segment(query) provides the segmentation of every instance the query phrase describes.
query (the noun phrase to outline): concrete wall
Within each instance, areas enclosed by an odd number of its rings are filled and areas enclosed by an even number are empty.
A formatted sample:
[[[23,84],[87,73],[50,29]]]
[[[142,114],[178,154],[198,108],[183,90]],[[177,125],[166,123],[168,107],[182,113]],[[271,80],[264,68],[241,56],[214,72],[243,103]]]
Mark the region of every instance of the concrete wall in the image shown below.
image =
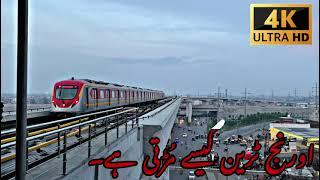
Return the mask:
[[[119,175],[118,179],[125,180],[129,179],[136,180],[140,179],[141,171],[141,166],[143,159],[142,138],[143,134],[142,132],[138,133],[138,128],[133,129],[116,141],[110,144],[109,147],[104,150],[97,155],[91,158],[92,159],[104,158],[110,155],[113,151],[120,150],[122,153],[121,158],[115,159],[115,161],[126,161],[130,160],[134,161],[138,161],[138,165],[134,167],[119,169],[118,170]],[[86,165],[83,165],[63,178],[64,179],[71,179],[84,180],[93,179],[94,175],[94,171],[95,167],[90,166]],[[110,172],[111,171],[99,165],[99,179],[112,179]],[[139,130],[142,131],[142,129]]]
[[[179,108],[180,104],[180,99],[178,99],[165,109],[158,114],[154,116],[149,118],[145,121],[141,122],[143,126],[143,150],[144,156],[149,155],[151,158],[153,155],[153,146],[150,145],[149,141],[151,137],[157,137],[160,139],[160,143],[158,145],[160,150],[159,157],[160,159],[161,155],[162,157],[163,151],[166,147],[167,143],[171,137],[171,132],[173,128],[174,122],[176,121]],[[143,176],[142,179],[148,179],[146,180],[153,179],[169,179],[169,169],[165,169],[167,170],[164,172],[160,178],[156,178],[153,176],[147,177],[149,176]],[[151,162],[149,159],[149,163]],[[151,166],[153,166],[152,163]]]

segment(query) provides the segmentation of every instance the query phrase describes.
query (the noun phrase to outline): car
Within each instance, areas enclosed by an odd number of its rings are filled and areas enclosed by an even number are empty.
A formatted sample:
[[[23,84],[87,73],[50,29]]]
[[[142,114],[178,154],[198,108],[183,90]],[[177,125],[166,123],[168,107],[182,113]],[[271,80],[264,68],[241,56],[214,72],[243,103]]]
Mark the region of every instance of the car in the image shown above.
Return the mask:
[[[195,176],[194,171],[189,171],[189,174],[188,179],[190,180],[194,180],[195,178]]]
[[[178,159],[180,163],[182,161],[182,157],[180,155]]]
[[[179,138],[175,138],[175,141],[173,142],[178,143],[180,142]]]
[[[220,145],[219,141],[218,141],[215,143],[216,147],[219,147]]]
[[[187,137],[187,133],[183,133],[182,137],[186,138]]]
[[[190,127],[189,126],[188,131],[192,131]]]
[[[227,145],[224,149],[225,152],[228,152],[228,148]]]
[[[230,142],[230,138],[228,137],[229,138],[225,139],[223,143],[225,144],[229,144]]]
[[[203,145],[207,145],[207,141],[205,141],[204,140]]]
[[[192,141],[195,141],[195,138],[193,136]]]
[[[246,140],[242,140],[240,143],[240,146],[246,146],[247,145],[247,141]]]

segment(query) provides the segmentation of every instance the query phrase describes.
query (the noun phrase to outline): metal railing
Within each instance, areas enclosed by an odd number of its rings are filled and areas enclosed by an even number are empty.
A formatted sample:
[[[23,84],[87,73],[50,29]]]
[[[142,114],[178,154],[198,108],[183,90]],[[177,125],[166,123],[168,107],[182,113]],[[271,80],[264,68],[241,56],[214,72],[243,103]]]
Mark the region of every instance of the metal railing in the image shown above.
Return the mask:
[[[58,120],[44,123],[33,125],[27,126],[27,130],[31,130],[33,129],[42,127],[54,124],[61,123],[68,121],[77,119],[91,116],[96,115],[102,114],[105,113],[120,110],[124,108],[122,107],[119,108],[111,109],[103,111],[95,112],[96,113],[85,114],[68,118]],[[1,131],[1,136],[8,134],[11,134],[16,132],[16,129],[11,129],[9,130]]]
[[[27,112],[37,112],[42,111],[49,110],[52,108],[50,107],[40,107],[38,108],[31,108],[27,109]],[[11,115],[16,114],[16,110],[5,110],[4,109],[3,114]]]
[[[90,120],[69,126],[48,132],[33,136],[27,138],[26,140],[29,141],[41,138],[47,136],[51,135],[64,131],[73,129],[73,128],[85,125],[96,122],[102,120],[118,115],[128,112],[138,109],[139,108],[133,108],[128,110],[127,110],[109,115]],[[67,119],[75,119],[76,117],[71,117],[73,118],[69,118],[51,122],[35,125],[32,127],[41,127],[40,125],[56,123],[63,122],[67,121]],[[16,145],[16,144],[15,140],[14,142],[7,143],[3,145],[1,145],[1,149],[10,147]],[[78,119],[80,117],[78,116],[77,116]],[[81,117],[85,117],[84,115]],[[98,112],[101,113],[103,112]],[[120,109],[122,109],[121,107]]]
[[[136,121],[136,125],[138,125],[138,118],[137,114],[139,108],[131,107],[133,108],[117,108],[117,110],[123,109],[122,111],[83,122],[80,122],[76,124],[61,128],[48,132],[26,138],[27,144],[34,140],[41,139],[45,137],[49,137],[53,135],[58,135],[55,138],[53,144],[48,141],[41,144],[49,143],[49,145],[54,144],[58,144],[54,146],[59,148],[57,150],[54,154],[56,154],[54,157],[53,154],[51,159],[63,153],[63,174],[66,175],[67,158],[66,154],[68,150],[78,146],[84,141],[88,142],[88,157],[92,156],[91,155],[91,141],[96,137],[101,134],[105,134],[105,145],[107,145],[107,141],[108,133],[109,129],[117,128],[116,133],[116,138],[119,139],[119,127],[125,123],[125,133],[129,132],[127,131],[128,126],[127,123],[132,119],[132,129],[134,126],[134,121]],[[34,162],[30,163],[29,151],[30,152],[46,146],[36,145],[32,147],[26,147],[27,157],[27,167],[29,166],[33,167]],[[15,146],[16,142],[12,142],[1,145],[1,149],[9,148]],[[6,156],[5,158],[1,159],[1,163],[8,161],[15,158],[16,154],[9,154],[10,157]],[[68,138],[76,136],[79,142],[67,146],[67,144],[70,144]],[[80,129],[88,131],[86,139],[82,139]],[[99,122],[103,122],[99,125],[101,125],[101,130],[98,135],[97,127]],[[14,171],[3,175],[7,176],[10,173],[12,178],[14,175]],[[79,130],[75,132],[70,131],[75,129]],[[98,114],[97,112],[92,114]],[[78,137],[75,135],[80,135]],[[129,113],[129,117],[127,116]]]
[[[150,115],[141,117],[138,119],[147,119],[156,115],[161,112],[175,102],[177,99],[173,99],[172,101],[171,99],[171,102],[166,104],[166,106],[161,107],[161,109],[157,111]]]

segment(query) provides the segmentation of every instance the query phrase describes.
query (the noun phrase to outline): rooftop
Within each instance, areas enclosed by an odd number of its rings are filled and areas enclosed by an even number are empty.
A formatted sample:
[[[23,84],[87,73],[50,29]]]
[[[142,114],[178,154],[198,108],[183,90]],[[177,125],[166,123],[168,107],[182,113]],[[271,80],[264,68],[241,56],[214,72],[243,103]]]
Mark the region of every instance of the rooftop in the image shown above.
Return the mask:
[[[317,128],[290,128],[278,127],[280,128],[276,128],[285,133],[289,133],[299,136],[303,138],[319,138],[319,129]]]

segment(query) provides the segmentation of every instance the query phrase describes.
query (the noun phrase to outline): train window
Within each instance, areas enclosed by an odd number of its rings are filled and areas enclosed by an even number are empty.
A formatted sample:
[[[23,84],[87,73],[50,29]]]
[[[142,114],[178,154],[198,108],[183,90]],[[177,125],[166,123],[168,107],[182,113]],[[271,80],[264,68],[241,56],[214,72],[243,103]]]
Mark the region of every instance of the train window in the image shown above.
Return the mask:
[[[101,89],[99,93],[99,97],[100,99],[104,99],[105,98],[105,94],[104,90]]]
[[[120,98],[123,98],[123,91],[120,91]]]
[[[105,97],[108,98],[109,98],[109,92],[110,94],[109,90],[105,90]]]
[[[116,91],[112,90],[111,97],[114,98],[115,96],[115,92]]]
[[[97,90],[95,89],[91,89],[90,94],[90,95],[92,99],[96,99],[97,97]]]
[[[76,94],[77,94],[78,88],[73,86],[64,86],[56,88],[56,99],[66,100],[70,99],[68,100],[75,98]]]

